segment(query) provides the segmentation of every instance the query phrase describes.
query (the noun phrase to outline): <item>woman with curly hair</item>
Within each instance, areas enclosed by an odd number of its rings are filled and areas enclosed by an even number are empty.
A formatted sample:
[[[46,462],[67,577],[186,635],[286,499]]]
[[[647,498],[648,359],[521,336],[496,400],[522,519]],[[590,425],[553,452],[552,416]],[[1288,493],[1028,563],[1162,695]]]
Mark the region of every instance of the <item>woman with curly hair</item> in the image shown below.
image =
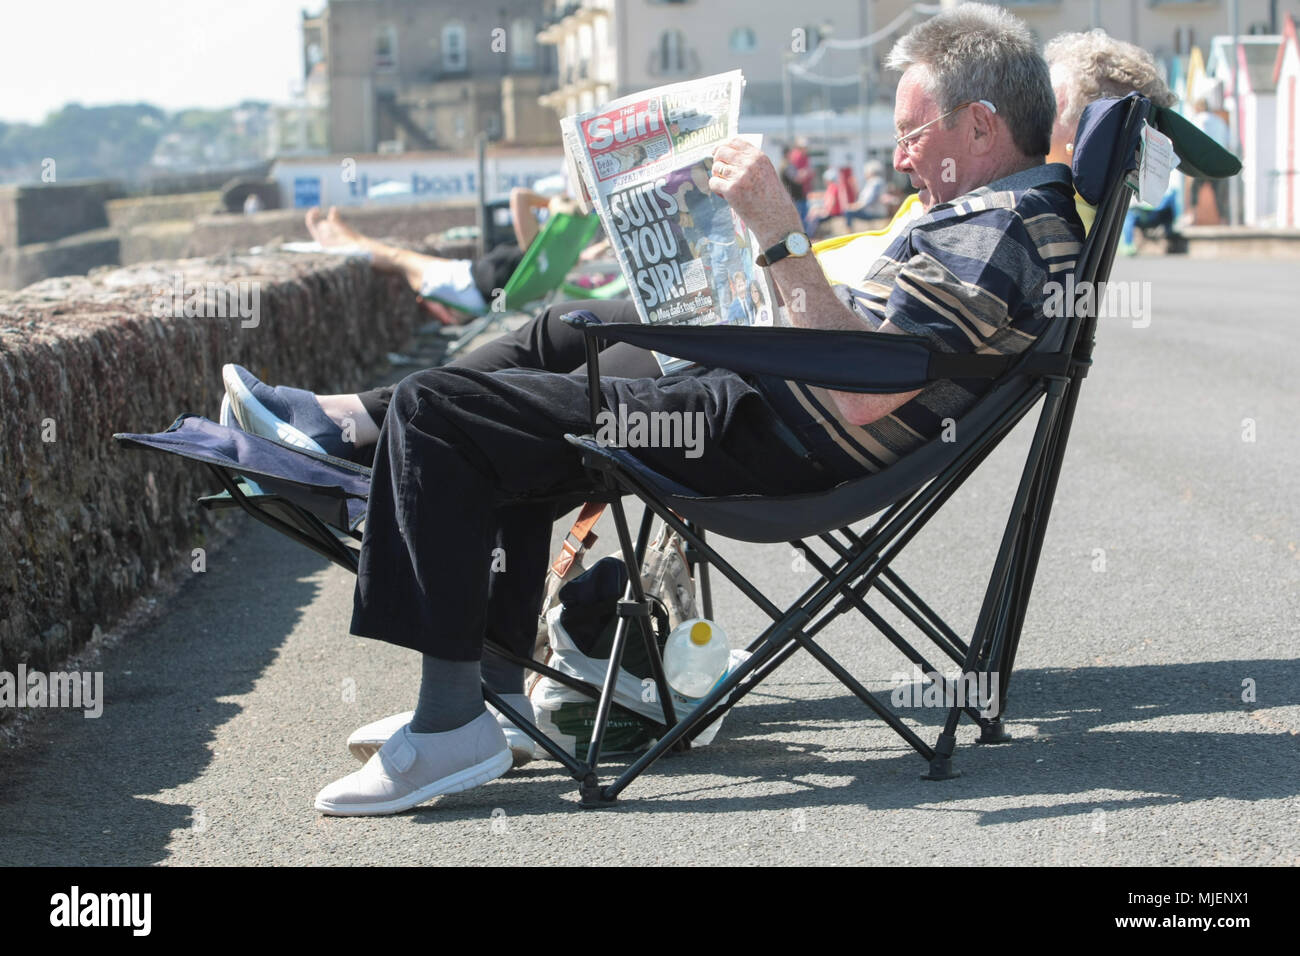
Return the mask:
[[[1094,100],[1104,97],[1122,97],[1135,90],[1159,107],[1174,106],[1176,98],[1162,77],[1154,58],[1146,50],[1127,42],[1115,39],[1098,28],[1088,32],[1066,33],[1057,36],[1047,44],[1044,51],[1057,101],[1057,115],[1047,161],[1070,164],[1076,130],[1085,107]],[[1095,209],[1076,196],[1076,206],[1085,228],[1090,231],[1095,217]]]

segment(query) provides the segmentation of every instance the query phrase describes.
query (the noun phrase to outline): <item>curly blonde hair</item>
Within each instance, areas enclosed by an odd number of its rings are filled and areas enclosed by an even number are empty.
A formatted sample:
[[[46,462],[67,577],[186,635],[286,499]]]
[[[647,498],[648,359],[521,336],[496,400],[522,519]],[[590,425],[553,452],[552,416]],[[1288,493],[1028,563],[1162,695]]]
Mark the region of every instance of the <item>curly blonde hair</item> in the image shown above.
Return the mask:
[[[1098,28],[1087,32],[1065,33],[1054,38],[1046,46],[1044,55],[1049,67],[1059,64],[1067,66],[1066,91],[1066,107],[1060,119],[1071,126],[1076,126],[1086,104],[1099,98],[1109,96],[1122,97],[1135,90],[1159,106],[1173,106],[1176,98],[1160,74],[1154,58],[1146,50],[1127,42],[1115,39]]]

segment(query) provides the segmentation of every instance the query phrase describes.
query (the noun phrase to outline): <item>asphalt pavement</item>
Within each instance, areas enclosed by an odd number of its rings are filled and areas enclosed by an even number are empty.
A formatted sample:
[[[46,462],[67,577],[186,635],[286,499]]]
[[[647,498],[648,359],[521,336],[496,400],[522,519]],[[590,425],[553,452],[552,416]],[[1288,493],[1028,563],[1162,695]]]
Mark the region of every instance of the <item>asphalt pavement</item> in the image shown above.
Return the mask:
[[[24,747],[0,754],[0,864],[553,864],[557,863],[922,864],[1300,864],[1300,504],[1296,429],[1299,319],[1292,263],[1141,258],[1117,262],[1113,281],[1132,284],[1128,315],[1102,318],[1094,370],[1085,383],[1020,649],[1007,717],[1013,743],[973,748],[969,722],[960,731],[955,781],[923,781],[924,762],[804,653],[729,715],[715,744],[663,760],[630,787],[612,810],[581,811],[573,781],[552,761],[536,761],[492,783],[392,818],[324,819],[311,808],[317,790],[358,766],[343,744],[355,726],[413,705],[420,670],[415,653],[348,635],[353,577],[247,519],[156,619],[101,656],[106,706],[100,719],[53,711],[32,724]],[[1029,437],[1023,424],[912,545],[899,570],[959,631],[970,632]],[[828,628],[826,643],[871,688],[887,693],[907,662],[855,617]],[[730,544],[721,550],[773,597],[790,599],[809,581],[787,546]],[[738,645],[764,622],[731,586],[717,585],[716,616]],[[932,741],[942,711],[912,709],[906,719]]]

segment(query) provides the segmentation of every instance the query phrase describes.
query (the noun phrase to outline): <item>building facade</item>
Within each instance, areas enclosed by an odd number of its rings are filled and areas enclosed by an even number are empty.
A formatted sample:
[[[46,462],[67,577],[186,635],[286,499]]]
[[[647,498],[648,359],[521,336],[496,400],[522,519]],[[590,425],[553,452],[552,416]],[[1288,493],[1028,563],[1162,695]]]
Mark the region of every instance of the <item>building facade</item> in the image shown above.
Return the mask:
[[[1084,31],[1099,25],[1110,35],[1146,49],[1159,59],[1186,54],[1194,45],[1206,50],[1212,37],[1229,31],[1230,0],[1003,0],[1002,5],[1023,19],[1043,44],[1060,32]],[[1242,34],[1275,34],[1280,30],[1282,18],[1289,12],[1300,14],[1300,0],[1238,0],[1239,29]]]
[[[893,130],[891,112],[897,76],[883,69],[882,62],[895,39],[926,14],[904,0],[750,0],[744,5],[707,0],[551,0],[538,43],[554,49],[558,83],[540,102],[560,115],[571,114],[638,90],[739,68],[746,76],[741,129],[764,134],[774,142],[802,137],[810,143],[817,164],[859,163],[869,155],[888,161]],[[1228,0],[1010,0],[1002,5],[1023,19],[1042,43],[1061,33],[1101,27],[1112,35],[1152,51],[1175,83],[1185,70],[1188,52],[1230,29]],[[1244,34],[1276,33],[1287,12],[1300,13],[1300,0],[1239,0],[1239,30]],[[958,0],[943,0],[922,10],[954,6]],[[869,46],[856,42],[867,35],[875,38]]]
[[[646,88],[738,68],[746,72],[746,112],[781,114],[789,97],[793,112],[856,109],[863,94],[853,76],[862,74],[870,102],[890,101],[897,80],[880,68],[893,40],[923,15],[903,0],[751,0],[743,5],[709,0],[548,0],[546,22],[537,40],[555,49],[558,84],[543,101],[563,114],[589,109],[600,102]],[[1159,59],[1185,55],[1194,45],[1205,49],[1213,36],[1229,32],[1229,0],[1005,0],[1001,5],[1023,19],[1043,44],[1060,32],[1083,31],[1098,25],[1114,36],[1147,49]],[[1241,34],[1278,34],[1287,13],[1300,17],[1300,0],[1238,0]],[[896,27],[869,49],[838,49],[824,57],[816,51],[825,40],[829,48],[891,27]],[[955,6],[958,0],[941,0],[940,6]],[[795,67],[792,81],[786,81],[791,63]]]
[[[538,100],[555,82],[554,54],[535,40],[543,20],[544,0],[500,0],[482,5],[458,0],[331,0],[318,16],[303,19],[304,66],[309,77],[319,70],[327,89],[329,149],[337,153],[469,148],[483,132],[491,142],[525,146],[558,145],[558,116],[538,106]]]
[[[818,0],[796,5],[784,0],[751,0],[743,5],[705,0],[555,0],[539,41],[555,49],[559,78],[557,88],[542,101],[564,114],[592,108],[595,104],[646,88],[741,68],[746,75],[745,113],[780,114],[785,107],[787,69],[791,62],[800,63],[824,41],[864,37],[910,10],[912,4],[899,0]],[[880,59],[889,48],[886,42],[870,50],[836,51],[836,86],[794,77],[789,81],[794,112],[855,108],[861,94],[856,77],[866,72],[869,80],[880,78]],[[895,82],[887,80],[870,98],[890,100]]]

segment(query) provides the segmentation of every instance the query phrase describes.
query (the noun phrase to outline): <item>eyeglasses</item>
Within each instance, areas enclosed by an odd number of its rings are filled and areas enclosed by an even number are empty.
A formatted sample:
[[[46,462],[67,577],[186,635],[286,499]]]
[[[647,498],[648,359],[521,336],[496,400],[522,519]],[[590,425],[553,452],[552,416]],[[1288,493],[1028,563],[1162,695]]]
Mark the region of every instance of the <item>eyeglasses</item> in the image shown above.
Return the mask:
[[[926,129],[943,119],[963,109],[977,104],[982,105],[996,115],[997,110],[994,104],[986,100],[978,100],[963,103],[909,132],[894,139],[896,148],[901,148],[906,152],[910,154],[915,145],[915,141]]]

